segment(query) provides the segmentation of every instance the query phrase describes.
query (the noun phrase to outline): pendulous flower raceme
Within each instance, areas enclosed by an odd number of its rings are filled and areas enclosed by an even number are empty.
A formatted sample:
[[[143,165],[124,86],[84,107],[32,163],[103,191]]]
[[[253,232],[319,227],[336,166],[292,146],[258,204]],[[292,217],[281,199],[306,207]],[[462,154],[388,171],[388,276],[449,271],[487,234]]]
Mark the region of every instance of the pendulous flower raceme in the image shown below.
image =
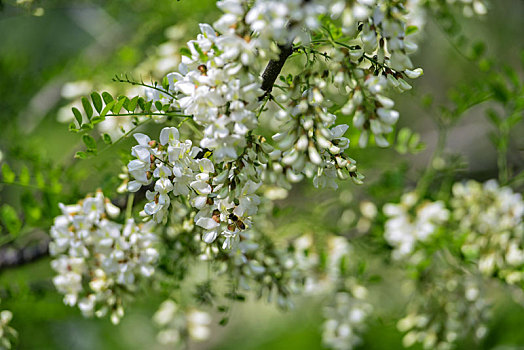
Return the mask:
[[[408,306],[409,314],[398,322],[399,331],[406,332],[403,341],[407,347],[419,342],[427,349],[452,349],[457,340],[471,334],[478,340],[483,338],[487,333],[486,323],[490,316],[489,301],[485,295],[486,277],[494,277],[507,284],[520,284],[523,278],[524,254],[524,202],[520,193],[516,193],[508,187],[500,186],[495,179],[483,183],[471,180],[462,183],[458,182],[453,185],[447,209],[443,201],[420,200],[414,191],[403,195],[399,204],[388,203],[383,208],[383,212],[388,218],[384,225],[384,238],[393,248],[392,257],[410,270],[415,278],[415,289],[412,293],[421,297],[411,299]]]
[[[218,164],[216,169],[214,163],[204,156],[206,152],[200,148],[192,146],[191,140],[180,141],[178,128],[163,128],[160,134],[160,142],[151,140],[145,134],[134,134],[139,144],[132,149],[133,156],[138,157],[128,164],[129,174],[135,179],[128,183],[128,188],[132,193],[154,182],[152,190],[147,190],[146,197],[149,201],[144,208],[144,213],[151,216],[156,223],[167,223],[171,200],[186,201],[196,212],[194,218],[195,224],[202,229],[202,239],[207,243],[212,243],[219,236],[224,237],[223,248],[230,247],[233,239],[237,238],[239,232],[248,228],[251,224],[251,216],[257,213],[260,200],[256,192],[260,185],[260,170],[256,169],[249,157],[257,158],[257,153],[252,149],[246,154],[241,155],[235,162]],[[263,149],[254,141],[252,146],[263,154]]]
[[[54,258],[50,264],[57,274],[52,281],[60,293],[64,294],[64,303],[71,306],[77,305],[84,315],[101,317],[110,313],[112,322],[118,323],[124,312],[123,306],[124,294],[137,290],[137,283],[140,278],[150,278],[154,272],[154,265],[159,254],[155,246],[156,236],[153,232],[152,223],[137,225],[131,218],[123,225],[109,219],[119,214],[119,209],[103,196],[102,192],[98,192],[93,196],[89,196],[75,205],[60,205],[62,215],[56,217],[50,233],[52,240],[49,246],[50,253]]]
[[[515,193],[508,187],[502,187],[493,179],[482,184],[474,181],[455,184],[452,189],[453,197],[451,201],[452,215],[456,228],[456,235],[463,241],[461,250],[466,257],[477,264],[480,271],[487,276],[495,275],[511,284],[523,282],[524,274],[522,270],[524,266],[524,202],[520,193]]]
[[[414,191],[403,195],[399,204],[388,203],[383,207],[384,214],[389,217],[384,226],[384,237],[389,244],[395,248],[391,255],[396,259],[400,259],[408,257],[417,249],[417,242],[424,242],[430,240],[437,231],[440,225],[444,224],[449,219],[449,211],[444,207],[444,203],[440,201],[433,202],[427,201],[420,203],[417,195]]]

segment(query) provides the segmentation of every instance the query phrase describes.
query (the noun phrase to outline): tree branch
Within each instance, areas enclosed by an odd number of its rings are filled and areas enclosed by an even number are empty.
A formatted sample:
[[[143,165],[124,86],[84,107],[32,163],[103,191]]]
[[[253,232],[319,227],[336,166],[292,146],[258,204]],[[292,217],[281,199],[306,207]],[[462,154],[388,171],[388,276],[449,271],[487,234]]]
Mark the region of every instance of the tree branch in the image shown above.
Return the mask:
[[[34,261],[47,256],[48,254],[49,237],[45,237],[35,243],[29,245],[25,247],[19,249],[11,247],[2,247],[0,250],[0,269],[20,266]]]
[[[272,90],[276,79],[279,75],[287,59],[293,52],[293,48],[291,43],[286,45],[279,45],[280,52],[278,60],[270,60],[267,65],[262,75],[263,82],[261,88],[266,92],[258,100],[263,100],[266,96],[270,94]]]

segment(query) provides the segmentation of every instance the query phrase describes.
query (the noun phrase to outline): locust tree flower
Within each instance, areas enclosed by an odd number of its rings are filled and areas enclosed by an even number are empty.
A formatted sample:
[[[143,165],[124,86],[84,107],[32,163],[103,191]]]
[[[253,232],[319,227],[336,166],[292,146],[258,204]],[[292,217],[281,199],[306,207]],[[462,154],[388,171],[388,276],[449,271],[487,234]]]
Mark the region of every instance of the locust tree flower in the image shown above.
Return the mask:
[[[54,258],[50,264],[57,274],[52,280],[60,294],[64,294],[64,303],[71,306],[77,305],[85,316],[95,315],[99,317],[109,313],[112,321],[116,323],[123,315],[123,302],[121,289],[135,290],[138,278],[150,278],[153,274],[158,252],[155,246],[156,237],[152,232],[153,226],[149,224],[137,226],[131,218],[123,226],[108,219],[108,214],[116,208],[99,192],[94,196],[88,196],[77,205],[61,205],[62,215],[56,217],[51,232],[50,253]]]
[[[440,201],[433,202],[427,201],[420,203],[416,193],[411,192],[403,195],[399,204],[388,203],[383,208],[383,212],[388,218],[385,224],[384,231],[384,237],[389,244],[394,247],[392,254],[394,258],[399,259],[407,257],[415,251],[417,242],[423,242],[427,241],[437,232],[439,225],[443,224],[449,219],[449,211],[444,207],[444,203]]]
[[[482,184],[471,180],[465,183],[456,183],[453,187],[453,195],[451,203],[453,209],[452,217],[456,224],[456,235],[464,238],[461,249],[467,258],[476,262],[481,272],[489,276],[494,274],[510,283],[516,283],[523,280],[522,268],[524,264],[524,202],[520,193],[515,193],[508,187],[502,187],[494,180],[490,180]]]

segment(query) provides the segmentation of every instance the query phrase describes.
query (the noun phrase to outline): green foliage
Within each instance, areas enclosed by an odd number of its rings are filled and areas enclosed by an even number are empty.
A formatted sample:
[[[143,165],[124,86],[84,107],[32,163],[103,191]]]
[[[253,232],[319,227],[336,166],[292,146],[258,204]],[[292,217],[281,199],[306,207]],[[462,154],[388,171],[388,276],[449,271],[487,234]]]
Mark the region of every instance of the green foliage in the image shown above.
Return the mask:
[[[14,239],[19,233],[22,227],[22,223],[17,214],[16,210],[11,206],[5,203],[0,209],[0,220],[3,225]]]
[[[411,153],[412,154],[416,154],[424,150],[426,146],[421,142],[419,134],[414,132],[408,128],[403,128],[398,132],[395,145],[395,149],[401,154]]]
[[[11,183],[15,181],[16,177],[16,174],[15,174],[7,163],[3,163],[2,166],[2,173],[3,181],[7,183]]]

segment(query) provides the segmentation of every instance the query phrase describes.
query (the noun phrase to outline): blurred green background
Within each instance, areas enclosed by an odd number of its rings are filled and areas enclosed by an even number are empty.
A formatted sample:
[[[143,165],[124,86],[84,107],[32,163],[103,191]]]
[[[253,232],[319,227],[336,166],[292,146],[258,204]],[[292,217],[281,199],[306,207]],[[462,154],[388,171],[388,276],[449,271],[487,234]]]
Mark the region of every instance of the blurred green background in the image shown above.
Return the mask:
[[[121,0],[104,1],[55,0],[35,2],[24,7],[4,1],[0,17],[0,142],[1,162],[8,162],[16,170],[21,170],[25,161],[35,165],[32,173],[42,172],[49,182],[48,193],[0,184],[0,202],[18,208],[21,204],[20,198],[34,196],[38,202],[50,204],[34,217],[50,224],[57,210],[56,201],[73,201],[98,187],[115,188],[119,167],[107,167],[133,144],[133,140],[126,140],[95,160],[73,160],[74,153],[82,148],[80,137],[67,131],[67,123],[57,121],[64,112],[61,108],[70,104],[68,82],[89,81],[88,89],[109,88],[119,92],[128,87],[110,81],[115,74],[132,73],[136,76],[160,78],[167,68],[175,66],[178,48],[198,32],[198,23],[211,22],[219,16],[213,0],[157,0],[153,1]],[[30,264],[0,270],[0,287],[1,307],[14,311],[12,325],[19,331],[19,349],[169,349],[155,342],[155,330],[150,319],[162,299],[157,295],[141,295],[119,326],[112,326],[108,320],[89,320],[82,317],[77,309],[64,306],[58,293],[53,292],[49,280],[52,273],[47,257]],[[403,182],[410,185],[425,166],[436,139],[436,131],[427,110],[421,107],[421,101],[431,95],[436,104],[446,104],[449,88],[464,86],[474,80],[477,69],[454,48],[435,20],[429,18],[419,53],[412,61],[424,68],[425,75],[414,83],[414,89],[397,100],[401,117],[400,126],[408,126],[421,134],[427,150],[415,156],[401,156],[393,150],[353,150],[352,154],[371,183],[384,171],[396,169],[408,161],[412,166]],[[208,342],[191,344],[189,349],[321,349],[321,309],[317,302],[299,299],[294,312],[281,312],[266,303],[251,301],[235,308],[228,327],[213,326],[213,334]],[[524,42],[522,38],[524,1],[495,0],[485,18],[464,20],[465,33],[474,40],[483,39],[489,56],[509,65],[518,65]],[[474,108],[451,134],[447,148],[463,156],[469,165],[464,171],[464,176],[480,179],[496,177],[496,154],[488,136],[490,128],[480,108]],[[501,294],[488,338],[480,346],[465,342],[459,346],[463,349],[524,349],[524,309],[510,301],[507,291],[496,291]],[[401,336],[397,331],[393,321],[376,319],[370,325],[361,349],[401,349]],[[512,163],[524,165],[524,129],[516,128],[509,153]],[[32,233],[14,245],[23,245],[46,234],[41,232]],[[369,188],[347,185],[357,198]],[[81,183],[61,183],[61,178],[85,178]],[[315,201],[315,192],[305,191],[304,201]],[[395,283],[384,288],[394,294]],[[56,172],[56,180],[47,178],[50,172]],[[296,189],[297,193],[305,190],[303,186]]]

